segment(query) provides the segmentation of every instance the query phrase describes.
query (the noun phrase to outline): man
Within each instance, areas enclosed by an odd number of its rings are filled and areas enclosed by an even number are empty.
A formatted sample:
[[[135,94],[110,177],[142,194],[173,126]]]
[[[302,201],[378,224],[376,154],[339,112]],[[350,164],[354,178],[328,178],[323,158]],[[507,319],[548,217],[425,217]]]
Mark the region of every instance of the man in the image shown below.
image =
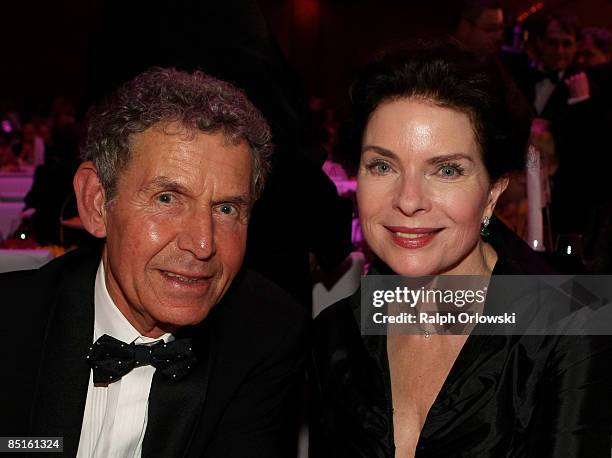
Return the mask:
[[[485,55],[499,52],[502,44],[504,28],[504,21],[503,12],[498,1],[490,0],[467,0],[462,5],[461,11],[459,15],[459,19],[455,26],[454,37],[466,48],[476,53]]]
[[[612,60],[612,34],[609,30],[602,28],[591,27],[581,30],[581,38],[578,44],[577,62],[581,69],[587,69],[606,64]]]
[[[65,455],[82,457],[283,456],[283,433],[292,381],[298,381],[305,319],[301,308],[276,286],[242,268],[250,208],[263,187],[271,148],[269,128],[261,115],[237,88],[198,72],[191,74],[174,70],[153,69],[125,84],[91,114],[82,154],[84,160],[73,179],[82,225],[94,236],[106,239],[102,252],[74,251],[35,271],[11,273],[0,277],[4,314],[1,337],[6,344],[0,356],[9,372],[3,372],[1,391],[3,413],[0,425],[1,436],[63,436]]]
[[[186,68],[205,68],[206,72],[220,79],[230,81],[245,92],[253,103],[264,115],[271,127],[275,146],[271,170],[264,190],[254,206],[249,226],[244,264],[268,278],[288,292],[310,312],[312,298],[311,253],[322,270],[334,271],[352,251],[351,232],[352,205],[348,199],[340,198],[334,184],[321,170],[322,163],[317,163],[307,156],[314,138],[308,130],[308,115],[301,80],[286,60],[268,25],[257,0],[183,1],[162,9],[150,8],[150,2],[143,0],[107,0],[94,42],[97,46],[91,53],[91,88],[95,94],[105,94],[120,81],[124,81],[150,67],[176,65]],[[146,10],[149,21],[142,21],[142,12]],[[123,46],[127,42],[132,43],[131,47]]]
[[[537,116],[556,122],[564,116],[568,106],[581,100],[572,100],[572,95],[563,81],[575,73],[573,65],[577,49],[577,37],[579,33],[579,28],[575,18],[559,15],[551,15],[544,20],[536,30],[536,45],[540,62],[537,69],[532,72],[531,85],[527,90],[527,95],[533,105]]]
[[[574,99],[580,101],[569,106],[560,128],[556,129],[555,141],[560,163],[553,190],[553,221],[559,234],[580,234],[582,242],[582,257],[590,272],[602,274],[612,272],[612,202],[607,186],[608,178],[604,167],[593,167],[600,156],[609,152],[612,141],[612,94],[610,82],[612,78],[612,36],[608,30],[601,28],[586,28],[581,30],[580,39],[577,45],[576,63],[583,72],[566,79],[566,85]]]
[[[525,53],[512,47],[502,46],[504,35],[504,13],[498,0],[466,0],[461,3],[453,21],[454,27],[451,36],[464,48],[479,56],[497,61],[499,65],[508,75],[510,80],[510,74],[519,88],[523,80],[526,78],[525,73],[530,64]]]

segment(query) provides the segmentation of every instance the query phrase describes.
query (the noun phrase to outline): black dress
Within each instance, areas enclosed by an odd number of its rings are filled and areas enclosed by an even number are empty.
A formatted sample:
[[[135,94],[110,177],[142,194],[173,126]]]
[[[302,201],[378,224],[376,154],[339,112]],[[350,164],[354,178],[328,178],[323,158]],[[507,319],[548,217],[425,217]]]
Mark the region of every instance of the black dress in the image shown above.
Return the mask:
[[[417,445],[416,457],[611,457],[612,390],[612,345],[610,337],[545,336],[502,336],[470,335],[461,350],[428,414]],[[322,312],[315,320],[315,340],[313,350],[313,377],[317,395],[315,421],[312,426],[312,446],[316,457],[395,457],[390,376],[385,336],[361,336],[359,326],[359,292],[337,303]],[[553,273],[530,248],[498,221],[493,221],[490,241],[499,256],[492,275]]]

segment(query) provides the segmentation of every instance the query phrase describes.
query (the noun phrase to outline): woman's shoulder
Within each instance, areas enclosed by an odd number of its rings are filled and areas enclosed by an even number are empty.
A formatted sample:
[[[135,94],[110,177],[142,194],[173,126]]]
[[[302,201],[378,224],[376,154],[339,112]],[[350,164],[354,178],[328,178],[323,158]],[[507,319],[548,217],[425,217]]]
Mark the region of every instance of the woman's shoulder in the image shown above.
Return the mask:
[[[323,310],[315,317],[313,327],[315,347],[330,345],[334,346],[345,345],[349,342],[357,343],[361,341],[361,337],[358,323],[356,319],[355,311],[352,297],[347,297],[331,305]]]
[[[352,298],[353,297],[349,296],[323,309],[314,319],[315,327],[323,327],[333,323],[336,318],[340,316],[352,315]]]
[[[491,220],[489,242],[496,252],[498,257],[498,260],[493,271],[493,275],[553,275],[559,273],[543,259],[523,240],[497,218],[493,217]]]

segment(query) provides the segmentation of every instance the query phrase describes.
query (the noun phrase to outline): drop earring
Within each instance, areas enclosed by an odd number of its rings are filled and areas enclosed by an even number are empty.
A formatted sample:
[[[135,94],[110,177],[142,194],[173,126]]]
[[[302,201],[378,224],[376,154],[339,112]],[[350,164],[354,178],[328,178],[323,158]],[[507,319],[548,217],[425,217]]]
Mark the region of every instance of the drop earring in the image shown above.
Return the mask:
[[[481,228],[480,233],[481,237],[486,238],[490,235],[490,231],[488,227],[490,222],[490,217],[485,215],[481,223]]]

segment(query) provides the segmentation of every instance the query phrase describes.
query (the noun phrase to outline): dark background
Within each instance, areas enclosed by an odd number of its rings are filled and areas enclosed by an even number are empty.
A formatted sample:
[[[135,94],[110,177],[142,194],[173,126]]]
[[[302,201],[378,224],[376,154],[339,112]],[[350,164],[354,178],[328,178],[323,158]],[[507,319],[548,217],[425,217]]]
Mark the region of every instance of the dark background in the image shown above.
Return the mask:
[[[99,80],[108,81],[138,71],[142,63],[154,61],[160,55],[164,55],[168,64],[177,65],[189,61],[189,66],[197,66],[198,54],[206,52],[206,43],[239,39],[242,28],[249,26],[246,14],[235,0],[202,1],[186,0],[163,2],[132,0],[121,2],[109,0],[67,0],[45,1],[22,0],[1,6],[2,62],[0,73],[0,109],[44,110],[54,95],[63,95],[74,101],[81,112],[100,91]],[[259,0],[259,6],[281,49],[302,80],[308,93],[326,98],[333,105],[341,105],[346,93],[346,87],[358,67],[381,47],[412,37],[443,34],[449,30],[451,20],[457,1],[327,0]],[[612,0],[559,0],[544,2],[543,12],[561,11],[577,15],[583,25],[612,27]],[[508,21],[537,2],[529,1],[505,1],[505,10]],[[234,3],[224,17],[211,22],[207,16],[207,5]],[[184,38],[171,49],[164,49],[165,42],[175,40],[178,35]],[[232,8],[242,10],[237,22],[232,12]],[[197,24],[206,24],[203,31]],[[166,57],[174,52],[174,58]]]

